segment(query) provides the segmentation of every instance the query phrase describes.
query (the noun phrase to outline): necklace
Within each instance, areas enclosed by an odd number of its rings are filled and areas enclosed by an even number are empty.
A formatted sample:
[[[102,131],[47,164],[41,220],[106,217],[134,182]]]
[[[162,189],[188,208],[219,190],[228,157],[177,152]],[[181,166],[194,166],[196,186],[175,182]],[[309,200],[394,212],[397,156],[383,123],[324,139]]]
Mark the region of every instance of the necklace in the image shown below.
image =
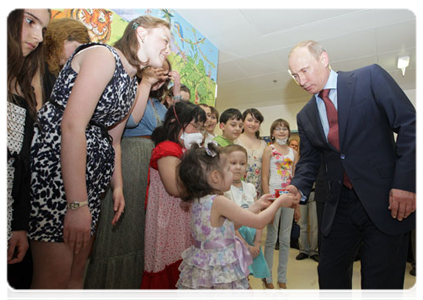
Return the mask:
[[[230,190],[231,198],[232,200],[243,208],[249,208],[249,204],[247,202],[247,197],[242,186],[240,187],[232,186],[236,189],[235,196],[232,187]],[[239,197],[240,196],[242,197]],[[240,200],[242,201],[239,201]]]

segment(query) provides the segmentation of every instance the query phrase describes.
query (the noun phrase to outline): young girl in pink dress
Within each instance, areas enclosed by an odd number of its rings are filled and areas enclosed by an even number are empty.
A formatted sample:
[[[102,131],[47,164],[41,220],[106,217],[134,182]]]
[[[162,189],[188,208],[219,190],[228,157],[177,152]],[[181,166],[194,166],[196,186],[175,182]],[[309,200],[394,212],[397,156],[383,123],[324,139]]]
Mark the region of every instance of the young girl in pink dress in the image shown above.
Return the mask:
[[[181,272],[177,287],[183,289],[247,289],[249,285],[247,277],[250,271],[248,267],[252,262],[252,258],[244,244],[235,235],[235,229],[243,225],[255,228],[262,228],[273,219],[275,214],[281,206],[288,207],[296,206],[298,202],[291,194],[284,194],[272,202],[268,199],[271,195],[264,195],[250,206],[248,210],[242,208],[222,194],[229,190],[233,180],[228,157],[211,142],[204,148],[194,147],[184,155],[179,168],[179,177],[185,189],[181,194],[182,199],[192,204],[191,211],[191,232],[194,239],[193,245],[182,253],[183,262],[179,268]]]
[[[141,289],[173,289],[179,277],[178,267],[181,261],[181,253],[193,244],[190,232],[190,220],[189,205],[181,201],[176,169],[184,152],[189,149],[192,143],[201,143],[203,138],[202,132],[206,116],[203,108],[186,101],[180,101],[168,109],[163,125],[156,128],[151,137],[155,145],[150,162],[146,203],[145,256],[144,270]]]

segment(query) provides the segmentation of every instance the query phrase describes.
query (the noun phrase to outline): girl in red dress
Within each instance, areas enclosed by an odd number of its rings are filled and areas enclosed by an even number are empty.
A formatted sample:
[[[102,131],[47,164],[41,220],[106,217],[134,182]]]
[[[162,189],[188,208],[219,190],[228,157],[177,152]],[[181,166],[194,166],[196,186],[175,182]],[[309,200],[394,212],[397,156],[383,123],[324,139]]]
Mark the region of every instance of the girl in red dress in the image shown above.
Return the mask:
[[[186,101],[180,101],[168,109],[163,125],[156,128],[151,137],[155,144],[150,162],[146,207],[145,254],[144,272],[141,287],[143,289],[174,289],[179,277],[178,268],[182,260],[181,253],[193,244],[190,231],[190,206],[181,201],[176,169],[185,150],[190,148],[192,143],[201,144],[203,138],[204,124],[206,117],[204,110],[199,106]]]

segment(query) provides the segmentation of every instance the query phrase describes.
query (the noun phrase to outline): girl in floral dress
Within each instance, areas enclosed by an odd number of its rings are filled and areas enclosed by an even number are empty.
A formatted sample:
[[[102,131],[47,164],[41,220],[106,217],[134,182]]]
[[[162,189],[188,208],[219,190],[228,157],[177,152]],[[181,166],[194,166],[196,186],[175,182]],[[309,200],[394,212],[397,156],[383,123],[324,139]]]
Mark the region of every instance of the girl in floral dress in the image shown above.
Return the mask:
[[[243,225],[261,229],[272,219],[281,206],[288,207],[296,206],[298,203],[291,194],[285,194],[279,197],[272,203],[269,199],[270,195],[264,195],[250,206],[248,210],[242,208],[222,194],[230,189],[233,175],[231,171],[228,157],[217,147],[213,143],[209,143],[205,148],[194,147],[184,155],[179,168],[179,176],[185,190],[181,192],[181,198],[191,204],[191,233],[194,240],[193,245],[182,253],[183,261],[179,268],[181,272],[177,286],[182,289],[247,289],[249,285],[247,277],[249,273],[248,267],[252,262],[252,258],[244,244],[235,235],[235,229]],[[264,211],[260,211],[267,207]]]
[[[298,153],[286,144],[290,136],[290,130],[289,123],[282,119],[277,119],[272,124],[270,130],[270,135],[272,140],[272,144],[266,147],[263,154],[262,167],[262,187],[264,193],[268,193],[275,194],[275,190],[286,188],[290,183],[294,175],[295,166],[299,158]],[[270,271],[270,277],[263,280],[264,287],[270,289],[274,288],[272,276],[273,257],[275,246],[278,236],[278,229],[280,223],[279,238],[280,245],[279,250],[278,279],[278,287],[286,289],[287,279],[286,277],[290,240],[291,229],[294,215],[294,209],[290,208],[281,208],[277,213],[273,222],[267,226],[267,235],[265,245],[264,255]],[[297,208],[295,218],[299,219],[299,208]]]
[[[260,131],[259,133],[260,126],[264,119],[260,111],[254,108],[249,108],[243,112],[242,118],[244,127],[243,132],[235,142],[235,144],[241,145],[247,150],[248,158],[248,162],[247,171],[245,175],[245,181],[254,184],[257,194],[258,199],[262,193],[261,180],[261,169],[263,152],[267,145],[265,141],[260,138]]]

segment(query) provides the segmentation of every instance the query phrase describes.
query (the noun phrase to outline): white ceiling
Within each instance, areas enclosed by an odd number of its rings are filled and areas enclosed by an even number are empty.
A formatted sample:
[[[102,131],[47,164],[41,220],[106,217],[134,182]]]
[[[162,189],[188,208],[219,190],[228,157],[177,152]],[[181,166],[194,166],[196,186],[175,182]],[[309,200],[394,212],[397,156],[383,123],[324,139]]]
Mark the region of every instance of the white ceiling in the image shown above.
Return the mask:
[[[297,86],[288,73],[287,55],[293,46],[303,40],[315,40],[321,43],[328,53],[333,69],[345,71],[376,63],[385,68],[404,90],[416,89],[416,16],[412,11],[403,9],[243,9],[176,9],[178,13],[216,46],[219,50],[218,77],[218,91],[216,106],[220,111],[230,107],[235,107],[242,110],[249,107],[258,107],[305,102],[309,99],[310,95]],[[409,66],[404,77],[396,66],[398,56],[407,55],[411,57]]]

